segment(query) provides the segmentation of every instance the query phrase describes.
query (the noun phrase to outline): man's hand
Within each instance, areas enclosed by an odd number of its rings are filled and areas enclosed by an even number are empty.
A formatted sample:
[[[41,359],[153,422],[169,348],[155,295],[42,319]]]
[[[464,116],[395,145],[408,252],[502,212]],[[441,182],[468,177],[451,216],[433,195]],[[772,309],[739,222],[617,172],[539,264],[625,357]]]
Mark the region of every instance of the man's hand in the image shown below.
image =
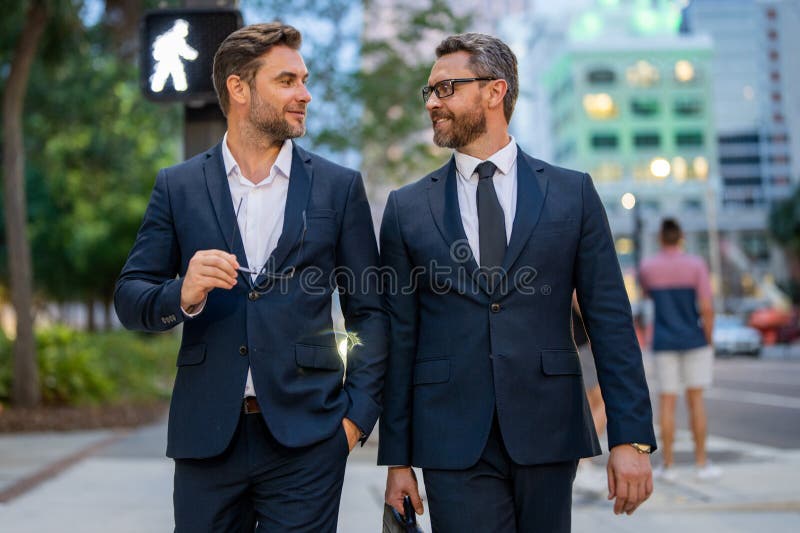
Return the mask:
[[[228,290],[234,287],[237,282],[237,269],[239,265],[236,256],[219,250],[199,250],[190,260],[181,290],[181,308],[190,313],[194,307],[202,303],[206,298],[208,293],[215,288],[220,288]]]
[[[631,515],[636,509],[641,504],[650,496],[653,490],[653,480],[649,454],[640,453],[633,447],[628,444],[621,444],[612,448],[607,468],[608,478],[609,500],[616,498],[614,509],[615,514],[625,513]]]
[[[420,515],[424,513],[424,507],[418,489],[417,479],[411,467],[406,466],[388,467],[385,497],[385,502],[395,508],[399,513],[404,514],[403,500],[405,495],[409,495],[416,513]]]
[[[362,433],[358,426],[348,418],[343,418],[342,423],[345,430],[349,446],[349,450],[352,451],[360,439]]]

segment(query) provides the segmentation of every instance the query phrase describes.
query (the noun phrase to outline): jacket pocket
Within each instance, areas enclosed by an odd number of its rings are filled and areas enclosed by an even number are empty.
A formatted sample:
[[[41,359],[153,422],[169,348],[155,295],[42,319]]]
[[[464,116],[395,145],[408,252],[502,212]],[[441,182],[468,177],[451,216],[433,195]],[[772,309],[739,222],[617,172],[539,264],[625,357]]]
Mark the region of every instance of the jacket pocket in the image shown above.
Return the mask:
[[[581,368],[579,359],[575,350],[541,350],[542,372],[546,375],[581,375]]]
[[[450,359],[436,359],[434,360],[426,360],[417,362],[414,367],[413,384],[415,385],[441,383],[449,381],[450,377]]]
[[[181,348],[178,355],[176,366],[180,367],[185,366],[197,365],[204,362],[206,354],[206,344],[199,344],[183,347]]]
[[[326,370],[338,370],[343,367],[343,362],[336,349],[331,347],[301,344],[295,344],[295,358],[297,366]]]
[[[306,211],[306,219],[320,219],[327,218],[336,219],[338,213],[336,210],[328,209],[314,209]]]
[[[563,220],[547,221],[539,222],[533,231],[537,234],[549,234],[560,233],[572,230],[574,226],[574,219],[569,218]]]

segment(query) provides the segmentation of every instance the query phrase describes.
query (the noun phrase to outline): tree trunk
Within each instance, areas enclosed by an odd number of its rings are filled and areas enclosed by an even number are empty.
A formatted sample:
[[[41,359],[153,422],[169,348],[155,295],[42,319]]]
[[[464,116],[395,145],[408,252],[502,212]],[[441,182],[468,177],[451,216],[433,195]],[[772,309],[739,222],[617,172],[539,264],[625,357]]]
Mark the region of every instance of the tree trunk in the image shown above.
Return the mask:
[[[104,331],[108,332],[112,330],[112,299],[106,298],[103,303],[104,309]]]
[[[8,245],[11,298],[17,316],[16,335],[13,351],[14,365],[12,400],[15,405],[25,407],[36,406],[41,400],[33,325],[31,257],[27,233],[27,214],[24,181],[24,155],[22,115],[31,66],[47,20],[47,10],[43,0],[34,0],[31,4],[13,56],[3,95],[3,155],[4,207],[6,215],[6,237]]]
[[[86,327],[88,331],[93,333],[96,331],[95,310],[95,302],[94,297],[91,296],[86,299],[87,324]]]

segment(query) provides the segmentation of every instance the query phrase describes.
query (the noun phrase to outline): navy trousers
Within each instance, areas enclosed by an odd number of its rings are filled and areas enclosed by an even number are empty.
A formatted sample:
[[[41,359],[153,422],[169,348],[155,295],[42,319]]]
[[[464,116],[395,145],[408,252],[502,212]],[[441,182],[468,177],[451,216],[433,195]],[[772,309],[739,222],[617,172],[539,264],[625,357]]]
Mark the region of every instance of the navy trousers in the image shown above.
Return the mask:
[[[506,449],[495,417],[485,450],[476,465],[464,470],[422,469],[424,478],[433,533],[570,533],[571,525],[572,487],[577,467],[577,461],[529,466],[518,465],[512,461]]]
[[[346,434],[342,426],[331,438],[310,446],[299,448],[288,448],[275,441],[260,414],[243,414],[231,443],[223,454],[209,459],[175,459],[174,495],[175,533],[241,533],[248,530],[260,533],[284,532],[303,533],[335,533],[346,462],[349,450]]]

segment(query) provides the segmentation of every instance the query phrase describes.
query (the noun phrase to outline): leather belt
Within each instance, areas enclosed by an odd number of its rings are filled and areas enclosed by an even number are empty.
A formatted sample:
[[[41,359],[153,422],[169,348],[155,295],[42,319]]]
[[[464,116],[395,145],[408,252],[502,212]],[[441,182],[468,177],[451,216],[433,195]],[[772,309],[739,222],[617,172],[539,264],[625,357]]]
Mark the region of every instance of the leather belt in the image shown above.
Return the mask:
[[[250,396],[244,398],[243,405],[243,412],[246,414],[251,414],[260,413],[261,411],[260,407],[257,401],[256,397]]]

